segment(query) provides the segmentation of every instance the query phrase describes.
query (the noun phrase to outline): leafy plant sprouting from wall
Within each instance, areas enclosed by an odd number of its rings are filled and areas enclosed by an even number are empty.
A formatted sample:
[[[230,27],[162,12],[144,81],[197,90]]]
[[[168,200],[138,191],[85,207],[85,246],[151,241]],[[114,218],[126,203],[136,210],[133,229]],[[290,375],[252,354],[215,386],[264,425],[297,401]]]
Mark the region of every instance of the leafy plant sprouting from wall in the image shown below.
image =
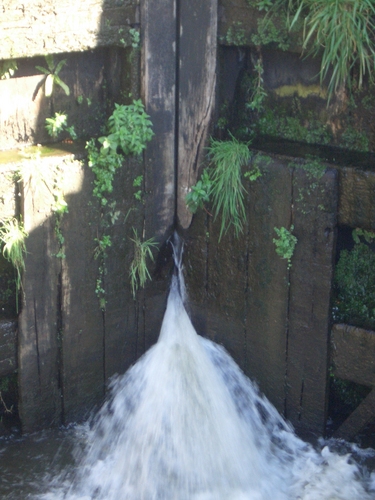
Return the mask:
[[[196,213],[198,209],[204,208],[205,204],[209,202],[210,198],[212,183],[210,176],[209,169],[205,169],[202,173],[201,177],[196,184],[192,186],[189,192],[186,197],[186,203],[191,213]]]
[[[249,102],[246,105],[250,110],[259,112],[262,111],[264,105],[264,101],[267,96],[267,93],[264,86],[263,73],[264,72],[262,55],[259,50],[259,56],[254,66],[255,76],[252,83],[252,91]]]
[[[279,228],[275,227],[274,230],[277,234],[277,238],[273,238],[273,242],[276,248],[276,253],[282,258],[288,260],[288,269],[292,268],[291,267],[291,260],[298,240],[292,233],[294,229],[294,225],[291,225],[290,230],[284,227]]]
[[[112,247],[112,241],[109,235],[102,235],[102,237],[94,238],[97,245],[94,251],[94,258],[99,260],[99,275],[96,282],[96,287],[95,292],[99,302],[100,309],[105,312],[106,306],[106,293],[104,285],[104,281],[106,270],[105,261],[107,257],[107,248]]]
[[[68,126],[68,115],[63,112],[55,112],[54,116],[46,118],[46,123],[45,127],[50,137],[57,139],[60,134],[65,131],[69,134],[72,140],[76,140],[78,136],[73,125]]]
[[[26,246],[25,241],[28,236],[21,221],[20,221],[14,217],[10,217],[5,219],[0,220],[0,241],[4,257],[13,264],[16,274],[15,278],[16,284],[16,307],[18,312],[18,294],[22,287],[22,273],[25,269],[24,257],[26,253]]]
[[[13,59],[8,59],[10,60],[4,60],[0,62],[0,80],[3,80],[10,79],[18,69],[18,65],[17,61]]]
[[[140,47],[140,33],[138,29],[134,28],[130,28],[129,31],[129,32],[131,39],[131,44],[132,48],[137,49],[141,48]]]
[[[115,104],[115,109],[113,113],[110,117],[107,124],[108,135],[99,138],[99,147],[94,139],[89,140],[86,146],[88,153],[88,165],[93,171],[95,175],[93,194],[100,199],[101,205],[105,206],[107,202],[106,194],[113,192],[113,181],[116,170],[121,167],[124,156],[131,155],[139,156],[153,136],[152,125],[150,118],[145,111],[144,106],[141,100],[133,100],[133,104],[125,105]]]
[[[66,128],[67,124],[67,115],[64,113],[60,113],[56,112],[54,116],[49,118],[46,118],[46,129],[48,133],[52,138],[56,139],[60,132],[62,132],[65,126]]]
[[[144,108],[143,102],[140,99],[134,100],[132,104],[126,105],[115,104],[115,109],[110,117],[108,121],[108,129],[109,135],[100,138],[99,141],[102,145],[101,151],[103,155],[109,154],[120,149],[124,155],[140,155],[145,148],[147,143],[151,140],[154,134],[152,130],[152,123]]]
[[[60,78],[59,74],[61,70],[66,63],[66,59],[61,60],[57,63],[55,63],[53,55],[49,54],[45,56],[47,67],[37,66],[35,68],[45,74],[45,76],[40,83],[36,88],[33,98],[34,100],[39,90],[44,83],[45,97],[51,97],[54,89],[55,84],[62,88],[66,95],[70,95],[70,90],[68,85]]]
[[[129,273],[133,297],[135,298],[137,290],[141,287],[144,287],[147,280],[151,278],[147,262],[148,259],[154,261],[152,250],[158,246],[156,241],[152,238],[142,241],[138,234],[137,230],[133,228],[134,237],[130,239],[134,244],[134,256],[131,264]]]

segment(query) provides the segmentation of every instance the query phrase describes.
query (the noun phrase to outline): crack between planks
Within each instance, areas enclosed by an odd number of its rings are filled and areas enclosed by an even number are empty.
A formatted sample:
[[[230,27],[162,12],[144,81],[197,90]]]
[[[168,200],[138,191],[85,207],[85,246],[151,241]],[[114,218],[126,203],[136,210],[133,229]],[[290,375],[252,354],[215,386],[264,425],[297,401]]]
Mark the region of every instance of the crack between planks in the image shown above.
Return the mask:
[[[33,299],[34,315],[34,320],[35,340],[36,344],[37,364],[37,368],[38,376],[39,386],[41,386],[41,372],[40,361],[39,340],[38,324],[37,320],[36,303],[35,295]]]

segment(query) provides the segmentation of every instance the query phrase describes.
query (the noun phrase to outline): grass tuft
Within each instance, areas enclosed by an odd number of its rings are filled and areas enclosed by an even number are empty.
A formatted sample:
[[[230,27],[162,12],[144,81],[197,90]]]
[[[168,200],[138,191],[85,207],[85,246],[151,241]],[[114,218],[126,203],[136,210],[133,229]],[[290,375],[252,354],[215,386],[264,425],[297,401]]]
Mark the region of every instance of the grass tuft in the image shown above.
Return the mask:
[[[152,238],[142,241],[138,234],[137,230],[133,228],[134,238],[131,238],[134,244],[134,257],[130,267],[129,273],[132,290],[133,298],[135,298],[137,290],[144,287],[147,280],[151,278],[147,263],[148,258],[154,261],[152,250],[158,246],[157,242]]]
[[[222,141],[211,139],[211,143],[209,149],[209,156],[212,162],[216,167],[212,169],[211,176],[211,187],[210,194],[212,198],[216,218],[221,211],[221,223],[219,241],[232,224],[237,235],[243,231],[243,226],[246,219],[246,214],[244,202],[244,197],[245,189],[242,183],[241,171],[241,167],[250,161],[251,155],[248,144],[239,142],[233,135],[230,141]]]

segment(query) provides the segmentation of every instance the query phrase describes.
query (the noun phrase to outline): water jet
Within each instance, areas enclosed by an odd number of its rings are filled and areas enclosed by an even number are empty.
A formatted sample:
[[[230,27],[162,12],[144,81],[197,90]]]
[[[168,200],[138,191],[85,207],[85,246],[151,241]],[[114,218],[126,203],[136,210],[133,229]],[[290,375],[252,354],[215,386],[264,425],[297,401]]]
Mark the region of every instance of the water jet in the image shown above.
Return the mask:
[[[347,454],[341,455],[324,446],[318,451],[295,435],[290,425],[281,418],[275,409],[244,374],[222,347],[197,334],[184,307],[185,293],[182,263],[182,241],[175,234],[173,246],[175,268],[165,314],[158,341],[125,374],[112,380],[110,397],[92,421],[87,433],[85,446],[76,455],[77,471],[67,470],[49,483],[49,492],[42,495],[43,500],[129,499],[224,500],[369,500],[375,496],[375,475],[366,474]]]

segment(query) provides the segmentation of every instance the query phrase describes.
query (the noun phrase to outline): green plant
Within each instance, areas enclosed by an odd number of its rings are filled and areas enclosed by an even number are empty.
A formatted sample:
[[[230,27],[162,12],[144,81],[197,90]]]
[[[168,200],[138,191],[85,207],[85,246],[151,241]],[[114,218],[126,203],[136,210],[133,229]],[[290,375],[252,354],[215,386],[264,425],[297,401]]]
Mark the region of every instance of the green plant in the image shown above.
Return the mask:
[[[95,176],[93,193],[95,197],[99,198],[102,206],[106,205],[108,201],[105,195],[112,192],[113,188],[113,181],[116,170],[122,165],[123,156],[114,151],[110,154],[102,154],[100,149],[98,148],[94,139],[90,139],[86,144],[86,148],[88,152],[88,165],[92,170]]]
[[[375,6],[372,0],[297,0],[289,0],[290,5],[296,4],[293,17],[290,24],[291,28],[301,15],[304,19],[304,33],[303,48],[314,56],[322,54],[320,74],[321,81],[330,76],[328,86],[329,96],[346,85],[350,87],[353,76],[353,67],[357,68],[357,82],[359,89],[362,85],[365,72],[372,80],[375,57],[375,44],[373,36],[375,26],[374,22]],[[332,75],[328,74],[332,67]]]
[[[64,214],[68,212],[68,205],[64,197],[64,194],[62,188],[62,171],[58,166],[54,170],[54,174],[53,178],[52,187],[49,189],[53,197],[53,202],[51,207],[55,217],[55,224],[54,228],[56,239],[58,243],[59,249],[55,256],[58,258],[64,259],[65,257],[64,247],[65,239],[62,232],[62,221]]]
[[[340,145],[345,148],[356,151],[367,152],[370,150],[370,143],[369,139],[364,132],[361,131],[350,125],[349,124],[343,132],[340,139]]]
[[[254,181],[258,179],[262,174],[261,167],[264,171],[272,161],[271,157],[263,153],[258,153],[253,156],[251,160],[251,164],[252,168],[244,174],[244,177],[249,179],[250,181]]]
[[[76,140],[78,137],[77,133],[76,133],[74,125],[70,125],[72,126],[65,127],[66,133],[67,131],[69,135],[72,140]]]
[[[277,45],[278,48],[285,51],[290,47],[290,39],[289,32],[286,25],[285,16],[285,12],[278,12],[280,20],[274,22],[267,14],[263,18],[258,19],[257,32],[251,35],[251,40],[254,45],[258,47],[264,46],[272,43]],[[267,12],[271,9],[263,9]]]
[[[333,94],[338,93],[346,86],[350,89],[354,81],[358,89],[362,87],[365,73],[368,74],[370,81],[374,81],[375,43],[373,35],[375,27],[374,19],[375,7],[373,0],[276,0],[272,3],[265,0],[247,0],[250,5],[266,12],[265,16],[259,20],[258,33],[252,36],[252,40],[255,45],[264,45],[268,43],[282,41],[279,45],[282,49],[283,32],[299,31],[300,25],[302,36],[301,44],[304,52],[308,55],[321,58],[320,75],[321,84],[327,80],[328,92],[328,104]]]
[[[134,238],[130,238],[134,245],[134,256],[130,268],[129,273],[133,296],[134,298],[139,287],[144,287],[147,280],[151,278],[147,263],[147,257],[153,261],[154,261],[152,250],[158,246],[154,238],[151,238],[142,242],[138,235],[137,230],[133,228]]]
[[[54,116],[46,119],[46,128],[48,133],[53,139],[57,139],[57,138],[61,132],[65,131],[68,133],[72,140],[76,140],[78,136],[77,135],[74,125],[68,126],[68,114],[61,112],[63,113],[56,112]]]
[[[93,170],[95,177],[93,194],[100,199],[102,205],[106,205],[108,201],[104,194],[111,193],[113,189],[113,181],[116,170],[121,167],[124,155],[140,155],[145,148],[147,143],[153,137],[152,124],[144,109],[144,106],[141,100],[134,100],[132,104],[128,105],[123,105],[115,104],[115,109],[108,121],[107,127],[109,134],[98,139],[102,147],[98,147],[94,139],[87,142],[86,147],[88,154],[88,165]]]
[[[256,75],[253,81],[252,88],[252,92],[250,100],[245,106],[254,111],[260,111],[263,109],[263,105],[264,101],[267,96],[267,93],[264,87],[263,74],[264,71],[263,66],[262,59],[260,56],[257,62],[254,67]]]
[[[134,28],[130,28],[129,31],[131,39],[131,46],[136,49],[140,47],[140,31]]]
[[[186,203],[191,213],[195,214],[197,210],[203,208],[205,203],[209,202],[211,190],[212,182],[210,178],[209,170],[205,169],[202,173],[202,176],[194,186],[191,186],[190,190],[186,196]]]
[[[272,108],[267,110],[262,113],[257,122],[257,129],[259,134],[269,136],[282,138],[293,141],[304,142],[310,144],[329,144],[332,140],[332,131],[327,125],[323,124],[311,115],[307,115],[307,119],[301,115],[295,116],[289,116],[287,110],[281,110],[277,115]]]
[[[224,235],[232,224],[237,235],[243,230],[243,224],[246,219],[246,215],[244,203],[244,196],[245,188],[243,187],[241,175],[241,167],[249,162],[251,155],[248,143],[240,143],[233,135],[230,141],[220,141],[212,139],[208,150],[208,154],[214,167],[210,173],[211,184],[210,191],[215,212],[215,219],[221,212],[221,223],[219,239]]]
[[[12,59],[8,59],[10,60],[4,60],[0,62],[0,80],[3,80],[11,78],[14,74],[18,67],[17,61]]]
[[[65,241],[65,237],[63,235],[61,228],[61,216],[60,214],[56,214],[54,231],[59,248],[58,252],[54,255],[57,258],[61,259],[65,259],[66,255],[63,249]]]
[[[360,237],[363,237],[367,243],[371,243],[374,241],[375,237],[375,232],[359,228],[355,228],[352,232],[352,236],[355,243],[358,244],[361,242]]]
[[[133,100],[133,103],[129,105],[123,105],[115,104],[115,109],[110,117],[108,121],[108,127],[109,135],[98,139],[102,145],[101,152],[103,155],[115,152],[119,149],[126,155],[139,155],[145,149],[146,145],[152,138],[154,134],[152,130],[152,124],[149,116],[145,111],[142,100]]]
[[[63,82],[59,76],[60,71],[66,63],[66,59],[61,60],[56,64],[52,55],[46,55],[45,60],[47,64],[47,68],[39,66],[36,66],[36,70],[37,69],[46,75],[42,81],[41,86],[44,82],[45,96],[49,97],[53,94],[54,84],[59,85],[64,91],[66,95],[70,95],[70,90],[67,84]],[[39,87],[36,88],[39,90]]]
[[[3,254],[6,259],[11,262],[15,269],[16,275],[15,282],[16,280],[16,287],[17,293],[22,289],[22,273],[25,269],[24,255],[26,254],[26,246],[25,241],[28,235],[23,226],[22,222],[14,217],[4,219],[0,220],[0,241],[3,247]],[[16,295],[16,306],[18,312],[18,293]]]
[[[260,11],[264,10],[264,11],[268,12],[273,5],[273,0],[247,0],[248,5],[252,6],[250,7],[255,7]]]
[[[334,286],[333,315],[334,321],[348,323],[359,327],[375,329],[375,254],[367,244],[360,241],[360,236],[370,239],[367,232],[362,233],[358,229],[355,235],[355,246],[350,250],[342,250],[337,264],[335,268],[334,279]]]
[[[82,105],[84,101],[85,100],[86,100],[87,106],[90,107],[92,103],[92,100],[88,97],[85,98],[83,95],[79,95],[77,98],[77,103],[80,105]]]
[[[318,179],[322,178],[326,171],[326,165],[322,162],[320,158],[313,157],[308,155],[306,161],[294,166],[297,166],[305,171],[310,179]]]
[[[231,45],[240,46],[246,45],[246,41],[245,32],[244,28],[242,28],[242,22],[238,21],[234,22],[232,26],[230,26],[225,37],[226,44],[227,43]]]
[[[58,135],[62,132],[67,125],[67,115],[64,113],[60,113],[56,112],[54,116],[49,118],[46,118],[46,128],[48,133],[52,138],[56,139]]]
[[[95,293],[99,301],[100,310],[105,311],[106,307],[106,294],[104,281],[106,273],[106,268],[105,261],[107,257],[107,248],[112,247],[112,241],[110,235],[103,235],[100,237],[94,239],[97,244],[94,250],[94,258],[100,260],[99,269],[99,275],[96,281]]]
[[[94,258],[96,259],[101,255],[106,255],[106,249],[112,245],[111,237],[108,235],[102,235],[102,237],[100,238],[95,238],[95,242],[98,244],[94,250]]]
[[[143,175],[138,175],[133,181],[133,187],[138,187],[142,186],[143,180]],[[142,199],[143,193],[142,189],[140,189],[135,192],[134,191],[134,196],[137,201],[141,201]]]
[[[273,242],[276,247],[276,252],[279,256],[288,261],[288,270],[291,266],[291,260],[298,240],[291,232],[295,229],[292,224],[289,230],[284,227],[279,227],[281,228],[274,227],[274,231],[277,233],[277,238],[273,238]]]
[[[256,181],[262,174],[261,168],[264,169],[272,162],[272,158],[269,156],[262,153],[257,153],[252,157],[251,162],[252,169],[244,173],[244,177],[249,179],[251,181]]]

